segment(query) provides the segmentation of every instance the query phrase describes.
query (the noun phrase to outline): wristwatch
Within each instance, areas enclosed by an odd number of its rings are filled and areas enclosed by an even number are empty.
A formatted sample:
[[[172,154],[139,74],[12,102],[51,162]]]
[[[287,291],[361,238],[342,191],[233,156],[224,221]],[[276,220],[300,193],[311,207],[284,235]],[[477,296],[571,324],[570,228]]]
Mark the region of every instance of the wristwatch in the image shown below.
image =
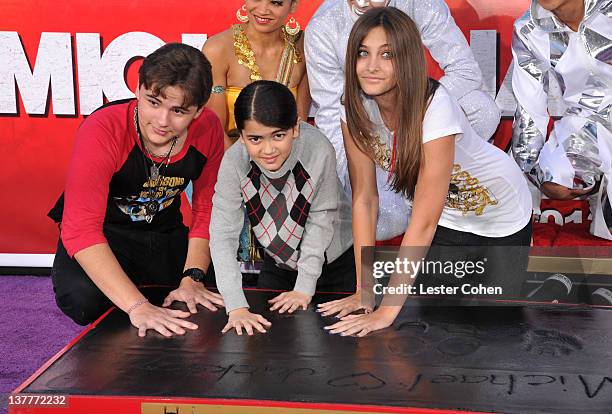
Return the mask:
[[[196,268],[192,268],[188,269],[183,272],[183,276],[187,276],[191,278],[193,280],[197,282],[204,282],[205,276],[206,278],[206,274],[202,269]]]

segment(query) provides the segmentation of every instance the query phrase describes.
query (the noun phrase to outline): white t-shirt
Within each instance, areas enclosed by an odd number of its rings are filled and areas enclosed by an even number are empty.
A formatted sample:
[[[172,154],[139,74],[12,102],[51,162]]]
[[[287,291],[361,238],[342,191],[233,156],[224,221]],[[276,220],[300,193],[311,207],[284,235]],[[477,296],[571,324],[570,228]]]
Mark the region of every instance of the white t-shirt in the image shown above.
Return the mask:
[[[423,121],[423,144],[445,136],[456,135],[454,162],[449,191],[439,222],[439,226],[488,237],[505,237],[517,232],[527,225],[531,218],[532,206],[531,197],[525,177],[511,157],[500,149],[488,143],[478,136],[455,100],[441,84],[430,102]],[[364,106],[382,142],[392,149],[394,134],[385,127],[377,104],[372,98],[363,97]],[[342,120],[347,117],[341,110]]]

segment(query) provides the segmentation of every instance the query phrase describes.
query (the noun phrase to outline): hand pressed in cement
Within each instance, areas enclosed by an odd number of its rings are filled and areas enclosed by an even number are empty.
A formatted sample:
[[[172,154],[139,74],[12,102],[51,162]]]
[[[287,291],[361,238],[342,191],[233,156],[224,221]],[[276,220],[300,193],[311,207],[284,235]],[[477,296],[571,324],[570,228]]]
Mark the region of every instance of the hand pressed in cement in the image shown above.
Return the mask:
[[[583,348],[582,342],[577,338],[554,330],[537,329],[526,332],[523,338],[523,348],[527,351],[541,355],[546,355],[557,356],[568,355],[575,351],[580,350]]]
[[[386,314],[378,310],[371,313],[357,315],[353,314],[342,317],[340,321],[323,329],[325,329],[332,334],[339,334],[343,336],[355,335],[361,338],[371,332],[389,327],[393,323],[393,319]]]
[[[277,310],[281,314],[285,312],[292,313],[298,309],[307,310],[308,306],[312,299],[312,297],[297,291],[292,291],[288,292],[284,292],[272,299],[267,302],[272,304],[270,310],[273,311]]]
[[[336,315],[336,317],[340,319],[352,313],[362,309],[367,313],[373,312],[374,304],[374,295],[367,293],[363,290],[359,290],[354,294],[344,298],[323,303],[317,306],[317,312],[321,313],[322,316],[329,316]]]
[[[261,333],[267,333],[266,328],[271,328],[271,323],[261,315],[252,313],[246,308],[239,308],[229,312],[228,321],[221,332],[225,333],[234,328],[238,335],[242,335],[242,328],[246,331],[249,336],[254,335],[254,329]]]

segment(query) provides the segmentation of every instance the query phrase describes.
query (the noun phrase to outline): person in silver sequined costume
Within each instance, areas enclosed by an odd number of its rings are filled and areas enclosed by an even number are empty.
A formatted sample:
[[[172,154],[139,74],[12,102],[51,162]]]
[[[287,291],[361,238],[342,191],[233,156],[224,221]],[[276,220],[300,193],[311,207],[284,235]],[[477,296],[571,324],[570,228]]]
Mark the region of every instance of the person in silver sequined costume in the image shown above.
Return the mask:
[[[512,79],[513,90],[517,101],[517,108],[514,121],[512,150],[514,157],[529,179],[551,199],[571,199],[578,196],[588,196],[593,218],[590,231],[596,236],[612,240],[610,229],[612,222],[609,201],[612,197],[612,117],[612,0],[533,0],[530,9],[515,22],[512,45],[514,67]],[[562,117],[554,123],[549,139],[545,142],[549,120],[547,92],[551,75],[559,83],[566,110]],[[539,196],[534,200],[536,211],[539,206]]]
[[[338,175],[346,191],[350,194],[347,163],[340,123],[339,107],[344,88],[344,70],[348,37],[354,23],[361,14],[371,7],[393,6],[408,14],[419,27],[423,42],[445,73],[440,81],[460,105],[479,136],[487,140],[493,135],[499,123],[500,111],[491,97],[480,90],[482,79],[481,72],[464,36],[455,23],[444,0],[326,0],[314,14],[305,31],[305,53],[310,90],[316,111],[315,120],[316,124],[330,140],[336,149]],[[380,210],[377,231],[377,240],[386,240],[398,236],[406,228],[411,212],[410,205],[387,186],[387,175],[383,170],[376,172],[379,186]]]

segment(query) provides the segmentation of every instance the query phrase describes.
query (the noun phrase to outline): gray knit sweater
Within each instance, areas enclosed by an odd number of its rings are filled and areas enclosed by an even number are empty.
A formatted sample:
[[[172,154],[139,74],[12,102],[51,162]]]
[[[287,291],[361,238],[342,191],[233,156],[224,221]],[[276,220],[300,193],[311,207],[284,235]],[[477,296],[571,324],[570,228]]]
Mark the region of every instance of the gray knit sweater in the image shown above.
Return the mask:
[[[337,177],[334,147],[319,130],[306,123],[300,123],[300,136],[295,139],[290,156],[278,171],[270,172],[249,158],[244,144],[236,143],[226,152],[220,166],[215,190],[210,227],[210,249],[216,275],[217,286],[225,301],[226,312],[249,306],[242,290],[242,278],[236,256],[245,207],[255,236],[266,251],[276,262],[278,267],[299,271],[294,290],[312,296],[325,259],[331,263],[352,245],[351,208]]]

